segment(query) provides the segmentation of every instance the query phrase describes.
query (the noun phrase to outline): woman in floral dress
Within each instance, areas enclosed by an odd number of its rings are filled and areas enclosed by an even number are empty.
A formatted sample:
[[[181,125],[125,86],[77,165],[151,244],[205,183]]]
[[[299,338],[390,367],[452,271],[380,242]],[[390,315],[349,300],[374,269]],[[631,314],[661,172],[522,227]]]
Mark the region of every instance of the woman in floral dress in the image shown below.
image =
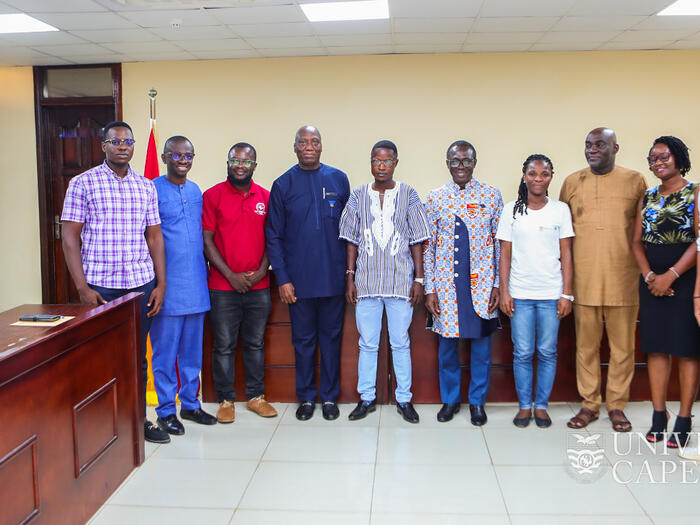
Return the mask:
[[[700,329],[693,315],[693,293],[696,277],[696,231],[694,216],[699,184],[690,182],[684,177],[691,167],[687,147],[680,139],[670,136],[662,136],[655,140],[647,158],[650,169],[661,182],[659,186],[647,190],[640,201],[633,242],[633,250],[641,272],[640,287],[640,324],[641,350],[648,354],[648,368],[653,408],[652,425],[646,437],[649,442],[656,442],[664,439],[669,417],[666,407],[666,399],[673,355],[678,358],[681,404],[672,433],[668,438],[667,445],[672,448],[685,447],[691,427],[691,409],[697,391],[700,366]]]

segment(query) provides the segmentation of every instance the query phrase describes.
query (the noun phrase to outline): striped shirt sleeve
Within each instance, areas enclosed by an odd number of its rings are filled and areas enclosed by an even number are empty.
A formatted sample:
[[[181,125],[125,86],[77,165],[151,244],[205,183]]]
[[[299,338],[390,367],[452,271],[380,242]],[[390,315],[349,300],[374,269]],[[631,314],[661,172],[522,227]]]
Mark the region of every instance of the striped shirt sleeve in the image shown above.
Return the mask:
[[[352,243],[352,244],[359,245],[361,241],[360,230],[359,205],[358,193],[359,189],[352,192],[349,198],[341,216],[339,227],[339,238]]]
[[[409,236],[409,244],[411,245],[420,243],[428,240],[430,236],[426,211],[416,191],[410,187],[408,210]]]

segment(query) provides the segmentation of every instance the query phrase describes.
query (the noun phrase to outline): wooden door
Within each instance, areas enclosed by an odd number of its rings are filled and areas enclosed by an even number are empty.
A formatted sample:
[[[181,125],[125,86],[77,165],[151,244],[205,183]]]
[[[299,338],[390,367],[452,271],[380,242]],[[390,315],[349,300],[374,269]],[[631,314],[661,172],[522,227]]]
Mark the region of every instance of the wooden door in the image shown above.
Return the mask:
[[[51,199],[46,213],[53,226],[51,234],[52,250],[47,250],[54,276],[54,298],[51,302],[60,303],[79,303],[79,296],[65,264],[61,242],[61,229],[60,220],[65,194],[71,178],[103,162],[105,157],[101,147],[102,137],[102,127],[114,119],[114,105],[91,105],[89,106],[60,106],[44,108],[46,116],[46,128],[48,136],[49,183],[51,191]]]
[[[36,127],[42,285],[42,301],[49,304],[79,302],[77,293],[64,261],[61,240],[61,228],[60,221],[65,193],[71,178],[103,162],[104,156],[101,147],[102,129],[108,122],[121,119],[121,64],[103,64],[99,65],[52,66],[34,67],[34,86]]]

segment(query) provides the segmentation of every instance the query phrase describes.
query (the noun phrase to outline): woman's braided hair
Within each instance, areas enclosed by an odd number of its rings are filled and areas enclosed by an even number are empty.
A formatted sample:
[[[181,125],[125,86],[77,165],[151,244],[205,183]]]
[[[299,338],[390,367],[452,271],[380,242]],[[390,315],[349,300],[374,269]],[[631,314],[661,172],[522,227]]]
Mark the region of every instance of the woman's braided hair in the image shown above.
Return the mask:
[[[521,181],[518,190],[518,196],[514,206],[513,217],[515,218],[516,213],[527,214],[528,192],[524,179],[521,178]],[[549,166],[552,174],[554,174],[553,162],[544,154],[531,154],[523,163],[522,173],[525,174],[529,164],[534,161],[541,161],[546,162]]]

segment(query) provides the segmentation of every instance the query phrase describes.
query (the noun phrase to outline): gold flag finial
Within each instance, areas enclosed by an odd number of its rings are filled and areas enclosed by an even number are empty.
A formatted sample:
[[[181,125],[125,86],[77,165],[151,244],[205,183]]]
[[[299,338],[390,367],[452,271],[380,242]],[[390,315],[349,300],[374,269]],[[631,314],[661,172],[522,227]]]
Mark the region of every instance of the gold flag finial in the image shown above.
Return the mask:
[[[150,117],[151,121],[156,119],[156,104],[155,97],[157,96],[157,92],[155,88],[151,88],[148,92],[148,96],[150,97]]]

